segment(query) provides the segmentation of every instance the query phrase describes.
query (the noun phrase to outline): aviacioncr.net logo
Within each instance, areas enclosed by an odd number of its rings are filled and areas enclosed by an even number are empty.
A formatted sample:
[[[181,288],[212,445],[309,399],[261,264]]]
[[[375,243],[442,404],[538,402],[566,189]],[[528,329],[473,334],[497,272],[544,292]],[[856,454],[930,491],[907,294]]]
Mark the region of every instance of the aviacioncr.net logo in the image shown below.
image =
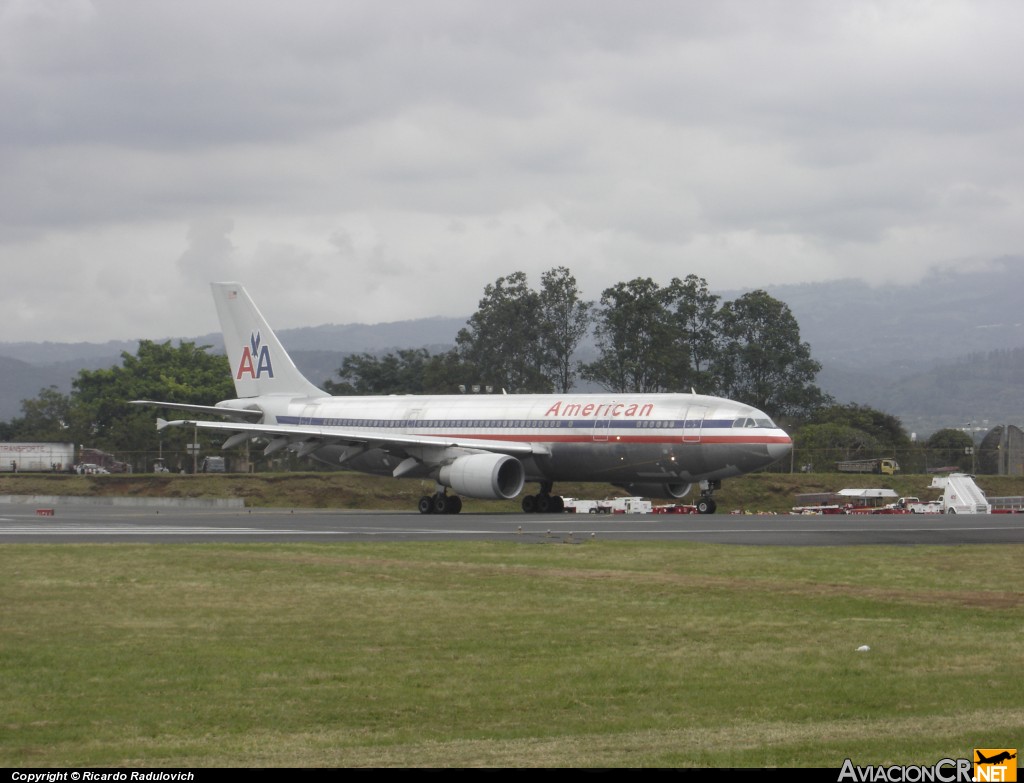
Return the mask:
[[[972,764],[969,759],[946,759],[939,760],[934,766],[915,766],[903,765],[881,766],[854,766],[850,758],[844,761],[838,779],[839,783],[972,783]]]

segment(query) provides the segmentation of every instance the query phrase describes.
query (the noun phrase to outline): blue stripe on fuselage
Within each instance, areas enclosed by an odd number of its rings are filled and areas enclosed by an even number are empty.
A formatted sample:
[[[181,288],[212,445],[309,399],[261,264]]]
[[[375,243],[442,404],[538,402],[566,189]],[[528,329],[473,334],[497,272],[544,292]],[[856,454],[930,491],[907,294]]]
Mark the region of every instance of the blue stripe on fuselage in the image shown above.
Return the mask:
[[[340,418],[277,416],[278,424],[332,427],[345,427],[422,430],[435,429],[583,429],[592,430],[596,427],[632,430],[664,430],[729,429],[733,424],[733,419],[717,420],[687,420],[684,427],[684,420],[572,419],[470,419],[428,419],[422,420],[374,418]]]

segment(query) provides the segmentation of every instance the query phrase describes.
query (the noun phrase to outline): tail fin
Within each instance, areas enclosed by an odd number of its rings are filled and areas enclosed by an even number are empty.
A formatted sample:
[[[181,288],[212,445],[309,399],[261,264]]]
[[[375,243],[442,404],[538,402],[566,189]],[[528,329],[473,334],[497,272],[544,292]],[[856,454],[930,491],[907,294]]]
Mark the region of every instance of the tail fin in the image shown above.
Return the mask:
[[[242,398],[264,395],[280,395],[322,397],[326,394],[307,380],[297,368],[243,286],[234,282],[211,284],[237,395]]]

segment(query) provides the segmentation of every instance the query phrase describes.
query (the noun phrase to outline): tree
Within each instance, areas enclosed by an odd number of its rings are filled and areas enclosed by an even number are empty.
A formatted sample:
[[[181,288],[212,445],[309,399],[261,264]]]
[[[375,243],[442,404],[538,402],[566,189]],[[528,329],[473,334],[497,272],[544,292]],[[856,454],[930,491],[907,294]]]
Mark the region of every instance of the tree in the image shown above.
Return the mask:
[[[660,287],[650,278],[637,278],[606,289],[601,295],[595,330],[601,356],[598,360],[581,367],[581,375],[613,392],[623,393],[634,392],[643,393],[669,391],[677,386],[679,375],[678,361],[674,354],[677,334],[676,325],[668,308],[673,292]]]
[[[804,425],[793,435],[795,454],[801,465],[810,466],[819,470],[833,468],[836,461],[862,458],[876,457],[881,447],[877,439],[867,432],[842,423],[825,422],[821,423]]]
[[[794,437],[794,444],[797,449],[818,452],[834,452],[834,459],[839,460],[855,459],[860,457],[869,458],[875,457],[881,446],[878,440],[868,433],[848,425],[832,423],[806,425],[800,428]]]
[[[541,327],[538,314],[541,310],[540,295],[529,288],[525,272],[516,272],[486,286],[479,308],[456,337],[459,354],[463,361],[476,368],[478,373],[476,382],[511,392],[547,392],[551,390],[551,384],[541,371],[545,364],[545,353],[541,338]]]
[[[226,356],[207,353],[210,347],[184,341],[176,347],[169,342],[159,343],[144,340],[140,343],[136,354],[122,353],[122,365],[94,371],[83,370],[73,382],[72,406],[89,426],[89,434],[81,439],[95,447],[111,451],[142,451],[151,448],[156,440],[153,411],[128,404],[135,398],[208,405],[235,396],[228,362]]]
[[[21,401],[23,415],[5,425],[3,439],[8,440],[80,443],[84,436],[88,434],[88,427],[74,405],[71,396],[61,393],[54,385],[41,390],[36,398]]]
[[[676,388],[685,389],[690,387],[705,391],[715,386],[711,373],[712,364],[718,352],[720,325],[718,315],[720,297],[710,293],[707,281],[691,273],[682,282],[676,277],[670,282],[669,291],[677,333],[678,365],[681,371]]]
[[[334,395],[419,394],[455,394],[468,377],[475,377],[475,371],[460,360],[456,350],[434,355],[424,348],[404,349],[378,357],[368,353],[357,354],[346,357],[338,372],[342,382],[327,381],[324,385],[325,392]]]
[[[910,439],[898,417],[863,405],[851,403],[844,405],[835,404],[821,407],[811,413],[809,420],[810,425],[830,424],[854,429],[871,437],[878,447],[893,451],[910,447]]]
[[[41,390],[37,398],[22,401],[23,416],[5,425],[4,436],[24,440],[69,442],[113,452],[144,452],[152,449],[158,441],[153,410],[130,405],[130,400],[141,399],[208,405],[235,396],[227,357],[208,353],[209,347],[183,341],[176,347],[167,342],[141,341],[135,356],[123,351],[121,365],[94,371],[82,370],[74,380],[70,395],[61,394],[54,386]],[[168,443],[190,437],[191,433],[176,429],[161,436]]]
[[[926,443],[929,467],[943,467],[955,465],[966,472],[972,468],[972,455],[966,450],[973,447],[973,441],[970,435],[958,429],[947,428],[939,430],[931,435]]]
[[[466,381],[479,377],[479,371],[473,365],[462,358],[456,348],[442,353],[431,356],[424,366],[424,376],[423,381],[425,393],[451,394],[465,390]]]
[[[566,267],[556,267],[543,274],[539,299],[540,303],[541,340],[543,352],[542,372],[555,390],[567,393],[574,385],[576,374],[572,361],[576,349],[589,330],[592,303],[581,299],[575,279]]]
[[[324,390],[333,395],[417,394],[423,393],[423,369],[431,354],[424,348],[414,349],[404,349],[378,357],[369,353],[355,354],[345,357],[339,371],[340,383],[327,382]]]
[[[756,290],[723,305],[719,313],[722,332],[722,347],[712,366],[720,394],[748,403],[775,418],[804,416],[828,401],[828,397],[813,383],[821,364],[811,358],[809,344],[800,341],[799,327],[788,306],[761,290]]]

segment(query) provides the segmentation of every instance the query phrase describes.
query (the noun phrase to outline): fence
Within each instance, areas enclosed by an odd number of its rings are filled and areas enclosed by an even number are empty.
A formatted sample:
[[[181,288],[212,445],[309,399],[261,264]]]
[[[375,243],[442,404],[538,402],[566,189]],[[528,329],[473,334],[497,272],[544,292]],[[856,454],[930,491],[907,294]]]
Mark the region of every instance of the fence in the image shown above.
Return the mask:
[[[789,457],[769,467],[767,471],[780,473],[799,472],[837,472],[837,463],[841,461],[877,458],[892,458],[897,461],[903,474],[917,474],[963,472],[978,475],[1007,475],[1024,476],[1024,466],[1019,458],[1000,468],[1000,452],[999,448],[987,449],[975,449],[972,455],[948,449],[928,449],[921,446],[876,453],[853,453],[840,449],[808,449],[794,448]]]

